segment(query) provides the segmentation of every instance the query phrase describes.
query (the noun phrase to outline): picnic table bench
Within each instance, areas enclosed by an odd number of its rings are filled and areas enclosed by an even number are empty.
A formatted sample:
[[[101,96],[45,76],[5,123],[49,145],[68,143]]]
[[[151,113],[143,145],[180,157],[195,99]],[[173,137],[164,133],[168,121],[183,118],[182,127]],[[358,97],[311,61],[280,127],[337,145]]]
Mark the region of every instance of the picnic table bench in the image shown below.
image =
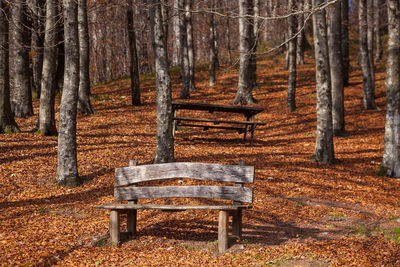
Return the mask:
[[[218,231],[218,248],[219,252],[224,252],[228,247],[228,230],[229,216],[232,216],[232,235],[241,239],[242,229],[242,210],[251,208],[251,204],[253,200],[253,189],[242,186],[246,183],[253,183],[254,179],[254,166],[245,166],[243,159],[236,165],[227,165],[183,162],[147,165],[132,166],[116,169],[115,174],[114,201],[128,201],[128,203],[120,204],[108,204],[96,207],[110,210],[110,239],[113,244],[119,244],[120,240],[120,214],[124,213],[127,214],[127,232],[130,234],[136,234],[137,215],[137,210],[152,209],[167,211],[202,210],[219,210]],[[158,198],[206,198],[228,200],[234,201],[231,203],[220,203],[213,205],[148,204],[139,204],[138,199],[155,199]],[[177,179],[183,178],[224,183],[231,183],[231,186],[199,185],[149,186],[136,186],[140,183],[158,180]]]
[[[173,129],[174,135],[176,130],[178,130],[178,126],[195,127],[199,127],[205,130],[212,128],[235,130],[240,134],[244,134],[243,140],[246,141],[247,132],[251,133],[250,143],[253,147],[254,139],[254,131],[257,125],[264,125],[267,123],[261,122],[255,122],[255,115],[263,111],[263,108],[232,105],[220,105],[200,103],[180,102],[173,101],[172,105],[174,125]],[[178,116],[178,110],[184,110],[207,111],[210,113],[218,112],[243,114],[246,119],[245,121],[227,119],[225,113],[225,119],[212,119],[201,117],[193,118],[195,117]]]

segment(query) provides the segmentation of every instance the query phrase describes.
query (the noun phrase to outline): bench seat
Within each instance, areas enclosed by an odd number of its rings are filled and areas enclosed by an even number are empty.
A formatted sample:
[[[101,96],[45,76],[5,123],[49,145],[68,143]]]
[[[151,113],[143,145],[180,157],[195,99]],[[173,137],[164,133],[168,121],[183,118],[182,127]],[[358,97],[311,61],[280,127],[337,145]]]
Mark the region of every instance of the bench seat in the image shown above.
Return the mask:
[[[249,209],[253,207],[250,205],[165,205],[143,204],[131,204],[108,204],[96,207],[98,208],[114,210],[130,210],[149,209],[172,210],[177,210],[181,211],[190,210],[224,210],[233,211],[241,209]]]

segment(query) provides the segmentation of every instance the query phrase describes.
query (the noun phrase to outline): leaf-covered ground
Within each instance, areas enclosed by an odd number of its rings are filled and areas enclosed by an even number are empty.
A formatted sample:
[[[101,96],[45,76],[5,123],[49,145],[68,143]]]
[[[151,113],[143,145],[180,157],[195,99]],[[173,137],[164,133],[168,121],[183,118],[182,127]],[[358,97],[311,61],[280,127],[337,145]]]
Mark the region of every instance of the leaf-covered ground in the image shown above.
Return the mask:
[[[150,164],[154,156],[156,125],[154,79],[150,76],[142,77],[142,105],[138,107],[130,106],[129,80],[121,80],[93,87],[92,103],[97,114],[91,116],[78,116],[78,151],[79,171],[85,183],[75,188],[58,187],[54,182],[57,163],[57,137],[41,137],[31,132],[36,122],[36,118],[18,119],[22,134],[0,135],[0,265],[8,266],[23,265],[65,265],[198,266],[258,266],[264,264],[287,266],[400,266],[400,181],[376,175],[382,158],[385,113],[384,65],[378,65],[376,83],[377,111],[366,111],[361,107],[362,85],[360,70],[354,64],[349,87],[345,88],[346,128],[350,137],[335,137],[335,153],[338,163],[334,165],[321,165],[310,161],[314,146],[316,121],[315,106],[315,82],[312,58],[306,58],[307,64],[298,69],[297,110],[289,114],[285,107],[287,74],[280,59],[270,57],[259,63],[258,70],[259,87],[253,94],[265,111],[256,118],[267,123],[256,130],[254,147],[247,146],[236,132],[215,129],[207,131],[185,128],[177,132],[175,140],[176,161],[205,162],[237,165],[239,159],[244,159],[248,165],[254,165],[256,170],[254,208],[244,213],[244,232],[242,240],[234,242],[225,254],[218,254],[216,249],[217,229],[217,211],[190,211],[175,213],[164,213],[160,211],[140,211],[138,217],[138,235],[128,238],[120,247],[110,247],[107,242],[109,213],[94,206],[112,202],[114,169],[128,165],[128,160],[137,159],[142,164]],[[231,68],[220,70],[217,86],[207,86],[207,70],[199,68],[196,91],[192,93],[191,101],[221,104],[230,104],[235,94],[237,79],[237,69]],[[180,84],[176,73],[173,80],[173,97],[178,99]],[[38,104],[35,100],[36,114]]]

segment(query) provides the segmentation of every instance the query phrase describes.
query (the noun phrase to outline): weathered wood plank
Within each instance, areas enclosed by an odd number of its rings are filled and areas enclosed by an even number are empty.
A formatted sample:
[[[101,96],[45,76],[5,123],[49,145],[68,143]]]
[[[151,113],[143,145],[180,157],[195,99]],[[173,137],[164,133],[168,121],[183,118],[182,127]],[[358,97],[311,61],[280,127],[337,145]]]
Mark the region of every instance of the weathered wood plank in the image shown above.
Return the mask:
[[[117,168],[115,172],[115,185],[120,186],[147,181],[164,179],[183,178],[188,178],[202,180],[208,180],[222,182],[230,182],[253,183],[254,179],[254,166],[248,166],[226,165],[201,163],[179,162],[177,163],[171,163],[147,165],[125,167],[123,168]]]
[[[266,123],[264,122],[243,121],[222,120],[205,119],[201,119],[184,117],[183,117],[174,117],[173,120],[182,121],[204,122],[208,122],[216,124],[223,123],[235,124],[248,125],[266,125]]]
[[[147,204],[108,204],[104,205],[98,206],[96,208],[108,209],[115,210],[128,210],[149,209],[172,210],[231,210],[235,211],[241,209],[249,209],[253,207],[250,205],[167,205]]]
[[[263,111],[265,109],[257,107],[242,106],[224,105],[207,104],[203,103],[178,102],[174,101],[173,100],[172,105],[174,110],[182,109],[191,110],[203,110],[211,112],[211,113],[215,111],[220,112],[224,112],[241,113],[245,115],[246,116],[253,116]]]
[[[111,243],[114,245],[118,245],[120,241],[120,220],[119,211],[115,210],[111,210],[110,215],[110,235]]]
[[[227,211],[225,210],[221,210],[219,213],[219,218],[218,223],[219,221],[218,228],[218,249],[220,253],[221,253],[225,252],[228,247],[228,229],[229,215]]]
[[[166,186],[164,187],[120,187],[114,188],[114,199],[118,201],[123,200],[138,199],[161,198],[189,197],[200,198],[208,198],[232,200],[244,202],[248,203],[252,203],[253,193],[253,189],[244,187],[222,186]]]

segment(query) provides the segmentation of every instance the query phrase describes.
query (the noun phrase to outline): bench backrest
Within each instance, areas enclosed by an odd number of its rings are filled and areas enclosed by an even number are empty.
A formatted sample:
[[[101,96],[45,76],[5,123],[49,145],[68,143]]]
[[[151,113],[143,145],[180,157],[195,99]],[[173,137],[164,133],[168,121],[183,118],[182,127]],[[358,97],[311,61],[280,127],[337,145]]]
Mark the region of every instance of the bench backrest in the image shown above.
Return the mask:
[[[133,166],[115,169],[115,177],[114,200],[128,200],[158,198],[188,197],[199,198],[210,198],[232,200],[235,202],[241,202],[252,203],[253,197],[253,189],[242,186],[246,183],[253,183],[254,179],[254,166],[227,165],[200,163],[178,162],[180,163],[171,163],[147,165]],[[236,183],[232,186],[147,186],[137,187],[136,183],[149,181],[171,179],[178,179],[181,178],[187,178],[208,181]]]

